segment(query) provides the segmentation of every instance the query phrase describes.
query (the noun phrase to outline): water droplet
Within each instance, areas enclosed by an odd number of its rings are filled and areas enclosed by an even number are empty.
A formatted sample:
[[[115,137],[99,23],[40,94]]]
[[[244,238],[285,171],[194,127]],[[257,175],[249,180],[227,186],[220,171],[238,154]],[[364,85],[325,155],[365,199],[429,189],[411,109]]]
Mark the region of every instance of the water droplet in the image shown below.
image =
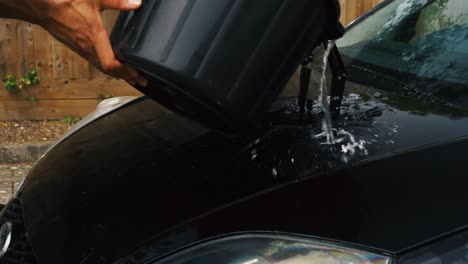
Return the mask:
[[[273,176],[276,177],[278,176],[278,172],[276,168],[273,168],[272,171]]]

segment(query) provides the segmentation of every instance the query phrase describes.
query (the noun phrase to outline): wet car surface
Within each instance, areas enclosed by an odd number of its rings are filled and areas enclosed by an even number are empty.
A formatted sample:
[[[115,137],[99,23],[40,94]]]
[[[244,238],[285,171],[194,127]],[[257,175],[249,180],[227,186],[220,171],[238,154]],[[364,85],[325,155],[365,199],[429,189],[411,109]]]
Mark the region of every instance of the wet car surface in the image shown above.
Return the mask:
[[[222,263],[228,259],[235,263],[311,263],[319,256],[304,247],[305,241],[336,244],[352,250],[362,250],[373,256],[367,263],[432,263],[466,263],[467,191],[468,111],[464,103],[466,87],[466,49],[462,48],[449,65],[443,60],[431,72],[427,66],[439,62],[434,56],[412,61],[408,47],[399,42],[422,45],[408,36],[414,29],[406,30],[403,38],[385,25],[401,29],[414,25],[437,10],[467,7],[464,1],[395,1],[386,2],[361,21],[356,23],[338,44],[348,75],[339,116],[332,121],[335,140],[329,143],[323,136],[323,108],[316,100],[308,111],[302,111],[295,97],[281,97],[259,126],[248,137],[211,129],[174,113],[148,98],[136,99],[78,129],[49,152],[33,167],[15,201],[6,207],[18,206],[34,253],[40,263]],[[451,44],[435,51],[448,52],[466,44],[466,40],[447,42],[434,41],[429,36],[426,43]],[[456,12],[454,30],[465,32],[460,28],[468,12]],[[312,66],[315,76],[321,76],[321,59],[316,59]],[[376,20],[382,22],[383,33],[368,32],[375,27]],[[364,32],[373,38],[359,41],[359,34],[352,31]],[[390,40],[394,42],[387,54],[383,48]],[[319,85],[316,77],[310,87],[315,91]],[[335,257],[333,251],[321,246],[323,252]],[[416,73],[418,62],[425,70],[420,75]],[[413,47],[417,52],[425,50]]]

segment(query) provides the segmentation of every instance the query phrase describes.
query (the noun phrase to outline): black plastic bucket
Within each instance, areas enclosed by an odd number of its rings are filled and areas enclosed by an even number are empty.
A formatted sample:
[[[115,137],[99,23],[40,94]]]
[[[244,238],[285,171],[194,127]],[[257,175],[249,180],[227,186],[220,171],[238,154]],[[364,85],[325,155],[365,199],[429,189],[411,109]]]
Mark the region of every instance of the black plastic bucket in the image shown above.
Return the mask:
[[[135,12],[121,14],[111,36],[114,48],[119,59],[144,73],[150,81],[148,87],[136,87],[146,95],[173,110],[203,122],[209,126],[222,129],[242,129],[256,125],[275,100],[300,63],[311,50],[325,40],[339,37],[339,5],[337,0],[145,0],[142,9]]]

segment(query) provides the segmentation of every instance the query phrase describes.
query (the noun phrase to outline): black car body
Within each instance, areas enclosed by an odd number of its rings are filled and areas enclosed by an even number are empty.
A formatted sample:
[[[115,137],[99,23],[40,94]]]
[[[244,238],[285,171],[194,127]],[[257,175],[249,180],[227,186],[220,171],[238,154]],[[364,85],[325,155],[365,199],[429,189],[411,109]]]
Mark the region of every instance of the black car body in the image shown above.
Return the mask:
[[[468,208],[468,158],[465,153],[468,148],[467,74],[466,21],[468,6],[464,0],[411,1],[395,0],[385,2],[349,27],[349,31],[338,44],[348,75],[340,116],[333,123],[338,141],[329,145],[320,137],[322,112],[317,105],[304,113],[299,109],[295,98],[281,98],[262,122],[260,128],[247,137],[207,128],[199,123],[178,115],[148,98],[139,98],[134,100],[110,99],[106,104],[124,104],[118,107],[104,106],[53,147],[32,169],[17,194],[2,211],[2,221],[14,224],[11,244],[1,263],[47,263],[289,263],[268,259],[266,251],[256,250],[261,240],[295,241],[280,255],[283,259],[308,256],[303,244],[322,244],[320,253],[336,256],[329,247],[373,254],[365,263],[466,263],[468,259]],[[444,10],[457,7],[455,22],[446,23],[442,30],[428,30],[417,38],[410,38],[423,15],[440,17],[435,10]],[[315,59],[314,67],[321,68],[320,59]],[[417,42],[427,36],[429,42]]]

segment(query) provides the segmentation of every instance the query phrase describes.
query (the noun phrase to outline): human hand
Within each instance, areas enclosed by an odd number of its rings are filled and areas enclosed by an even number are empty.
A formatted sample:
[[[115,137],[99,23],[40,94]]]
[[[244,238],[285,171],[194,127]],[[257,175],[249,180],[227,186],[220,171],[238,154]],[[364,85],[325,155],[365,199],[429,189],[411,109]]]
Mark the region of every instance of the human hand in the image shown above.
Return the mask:
[[[141,0],[28,0],[36,9],[36,22],[44,28],[57,39],[89,61],[96,67],[105,73],[117,78],[121,78],[133,84],[137,83],[143,86],[147,86],[147,80],[134,69],[119,62],[116,58],[109,39],[109,35],[104,26],[100,14],[103,11],[109,9],[115,9],[123,11],[130,11],[138,9],[142,4]]]

